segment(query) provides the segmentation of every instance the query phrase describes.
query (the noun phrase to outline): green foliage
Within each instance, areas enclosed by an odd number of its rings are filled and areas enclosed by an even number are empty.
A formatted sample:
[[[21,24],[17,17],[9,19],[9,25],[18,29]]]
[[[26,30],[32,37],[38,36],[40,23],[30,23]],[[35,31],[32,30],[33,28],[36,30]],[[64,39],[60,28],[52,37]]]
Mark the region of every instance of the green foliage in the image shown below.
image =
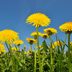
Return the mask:
[[[42,43],[42,48],[40,50],[40,64],[41,72],[72,72],[72,49],[71,49],[70,53],[70,57],[67,56],[69,56],[68,51],[65,51],[66,44],[62,44],[64,45],[61,47],[57,47],[53,49],[51,46],[52,45],[47,45],[48,43],[44,40]],[[9,51],[5,53],[0,54],[0,72],[34,72],[34,64],[35,64],[34,62],[35,58],[34,60],[35,56],[34,58],[35,55],[34,55],[36,51],[36,72],[40,72],[39,69],[39,63],[38,59],[39,61],[38,56],[38,50],[32,51],[31,53],[27,53],[25,50],[25,48],[20,51],[17,51],[13,52]],[[72,48],[72,47],[69,47],[71,48]]]

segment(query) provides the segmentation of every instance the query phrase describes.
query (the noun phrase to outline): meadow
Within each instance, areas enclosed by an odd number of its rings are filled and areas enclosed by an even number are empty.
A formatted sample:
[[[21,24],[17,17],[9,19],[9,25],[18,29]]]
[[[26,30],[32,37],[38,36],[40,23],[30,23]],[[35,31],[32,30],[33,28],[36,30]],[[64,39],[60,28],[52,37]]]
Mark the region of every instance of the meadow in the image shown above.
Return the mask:
[[[29,38],[27,36],[26,40],[30,46],[29,48],[30,49],[26,51],[26,44],[25,46],[24,41],[19,38],[19,34],[15,31],[13,30],[7,29],[0,31],[0,72],[72,72],[72,43],[70,37],[71,37],[72,29],[72,22],[66,22],[59,26],[59,29],[68,37],[64,40],[60,40],[58,36],[57,35],[58,31],[54,28],[50,28],[47,26],[51,23],[51,19],[46,15],[42,13],[34,13],[27,17],[26,22],[26,23],[31,25],[35,27],[36,31],[31,33],[30,37],[31,36],[33,37]],[[46,28],[45,28],[43,33],[42,34],[39,30],[40,27],[48,27]],[[43,40],[40,45],[40,41],[39,39],[40,37],[44,39]],[[52,36],[55,36],[56,41],[55,42],[52,38]],[[20,47],[23,43],[24,46],[21,50]],[[49,42],[45,41],[48,40]],[[66,41],[67,38],[67,43]]]

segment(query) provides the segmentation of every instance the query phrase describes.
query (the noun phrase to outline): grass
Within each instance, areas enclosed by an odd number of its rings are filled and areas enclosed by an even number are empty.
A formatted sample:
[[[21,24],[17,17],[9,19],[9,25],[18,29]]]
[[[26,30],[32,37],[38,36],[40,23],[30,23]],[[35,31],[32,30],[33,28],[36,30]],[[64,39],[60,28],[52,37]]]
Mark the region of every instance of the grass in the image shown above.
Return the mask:
[[[53,49],[52,47],[52,43],[49,44],[51,45],[46,45],[49,43],[46,43],[45,39],[42,43],[42,48],[39,48],[39,52],[36,48],[35,50],[26,52],[25,48],[20,51],[19,50],[17,51],[10,51],[3,53],[0,54],[0,72],[72,72],[72,51],[71,49],[69,54],[67,50],[65,53],[65,49],[67,45],[63,40],[64,44],[61,46],[57,46],[57,47]],[[72,48],[71,45],[70,48]]]

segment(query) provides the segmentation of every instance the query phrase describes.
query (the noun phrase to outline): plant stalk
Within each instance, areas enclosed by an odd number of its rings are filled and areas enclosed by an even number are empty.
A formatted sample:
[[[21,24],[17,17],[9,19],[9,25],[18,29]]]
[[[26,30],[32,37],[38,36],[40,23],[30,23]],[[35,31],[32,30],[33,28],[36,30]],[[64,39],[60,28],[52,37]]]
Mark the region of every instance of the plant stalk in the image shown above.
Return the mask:
[[[41,62],[40,58],[40,54],[39,43],[39,37],[38,30],[38,26],[36,27],[37,37],[37,45],[38,51],[38,55],[39,67],[39,72],[42,72]]]

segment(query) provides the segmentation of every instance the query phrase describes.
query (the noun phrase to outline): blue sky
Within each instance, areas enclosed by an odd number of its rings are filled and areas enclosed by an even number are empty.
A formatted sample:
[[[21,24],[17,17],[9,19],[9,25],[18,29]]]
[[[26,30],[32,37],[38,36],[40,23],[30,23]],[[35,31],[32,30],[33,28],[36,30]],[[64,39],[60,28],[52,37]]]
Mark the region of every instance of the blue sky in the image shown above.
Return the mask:
[[[72,0],[0,0],[0,30],[6,29],[10,29],[14,30],[18,32],[21,39],[24,40],[25,44],[27,44],[27,42],[25,41],[27,37],[30,37],[30,33],[33,31],[35,31],[35,27],[34,27],[30,25],[25,23],[25,21],[28,15],[29,15],[36,12],[41,12],[47,15],[48,15],[48,16],[51,20],[51,24],[47,27],[53,27],[57,29],[58,30],[58,34],[59,38],[62,38],[60,39],[66,38],[62,36],[65,36],[64,33],[60,32],[60,30],[58,29],[60,25],[64,23],[65,22],[72,21]],[[43,32],[43,28],[44,29],[42,26],[39,30],[39,31]]]

